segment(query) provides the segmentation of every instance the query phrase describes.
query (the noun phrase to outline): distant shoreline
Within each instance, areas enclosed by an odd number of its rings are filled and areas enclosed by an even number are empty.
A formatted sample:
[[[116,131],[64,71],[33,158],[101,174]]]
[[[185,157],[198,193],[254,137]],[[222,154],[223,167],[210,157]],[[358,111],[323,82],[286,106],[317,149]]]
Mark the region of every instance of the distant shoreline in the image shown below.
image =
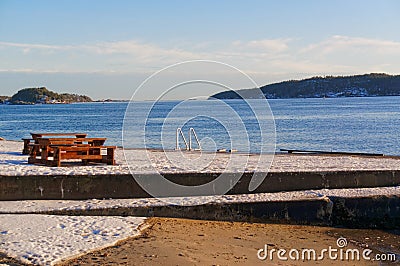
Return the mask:
[[[290,80],[266,85],[256,88],[243,89],[232,91],[225,91],[214,94],[209,98],[226,99],[260,99],[264,98],[271,99],[309,98],[332,98],[355,97],[397,96],[400,96],[400,75],[390,75],[383,73],[372,73],[370,74],[348,76],[320,76],[299,80]]]
[[[131,100],[109,100],[105,101],[101,100],[94,100],[90,102],[82,102],[60,103],[38,103],[22,104],[18,104],[4,103],[0,102],[0,105],[24,106],[35,105],[60,105],[79,104],[102,103],[130,103]],[[377,96],[369,95],[367,96],[355,96],[333,97],[304,97],[282,98],[265,98],[268,100],[289,100],[294,99],[292,100],[299,99],[338,99],[361,98],[372,98],[395,97],[400,97],[400,95],[381,95]],[[246,99],[214,98],[209,98],[203,101],[227,100],[264,100],[266,99],[252,99],[254,98],[249,99],[245,98]],[[158,102],[175,102],[186,101],[187,99],[178,99],[174,100],[163,100]],[[140,100],[142,101],[131,101],[133,102],[154,102],[154,100]]]

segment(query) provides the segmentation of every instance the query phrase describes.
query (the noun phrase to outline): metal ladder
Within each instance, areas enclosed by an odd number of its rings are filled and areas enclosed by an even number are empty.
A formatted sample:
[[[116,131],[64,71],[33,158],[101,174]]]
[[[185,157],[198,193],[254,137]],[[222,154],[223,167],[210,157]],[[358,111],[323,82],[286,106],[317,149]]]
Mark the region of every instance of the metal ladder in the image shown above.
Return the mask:
[[[187,142],[185,137],[181,128],[177,128],[176,133],[176,150],[180,150],[179,141],[179,136],[181,136],[184,142],[186,150],[190,150],[188,151],[195,150],[201,150],[201,145],[194,128],[189,128],[188,134],[189,142]],[[192,135],[193,135],[198,146],[198,149],[193,149],[192,146]]]

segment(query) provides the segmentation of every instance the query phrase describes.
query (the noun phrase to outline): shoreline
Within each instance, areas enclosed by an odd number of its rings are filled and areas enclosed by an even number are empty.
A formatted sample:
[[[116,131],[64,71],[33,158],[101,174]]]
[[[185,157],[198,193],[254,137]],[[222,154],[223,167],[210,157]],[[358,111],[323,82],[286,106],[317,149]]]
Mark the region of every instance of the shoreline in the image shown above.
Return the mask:
[[[177,150],[172,148],[171,149],[149,148],[137,148],[139,147],[126,148],[116,145],[119,150],[136,151],[164,152],[178,152],[191,153],[198,154],[199,152],[209,154],[235,154],[253,156],[258,156],[262,155],[271,156],[278,156],[282,155],[293,156],[333,156],[331,157],[349,156],[365,158],[381,158],[400,159],[400,155],[389,154],[389,155],[377,153],[360,152],[340,151],[321,151],[317,150],[313,151],[290,149],[286,149],[282,148],[272,153],[246,152],[238,150],[230,151],[229,150],[223,151],[211,151],[203,150],[199,151],[195,150],[189,150],[181,149]],[[0,141],[11,142],[19,143],[20,144],[24,142],[21,140],[11,140],[0,137]],[[293,153],[286,151],[294,151]]]
[[[280,261],[276,256],[271,259],[261,260],[257,259],[257,251],[267,245],[269,249],[295,249],[300,251],[304,249],[313,249],[318,252],[330,246],[337,248],[337,239],[343,237],[347,240],[346,249],[357,249],[360,253],[367,248],[373,250],[369,257],[373,257],[377,254],[395,254],[398,263],[400,259],[400,230],[390,232],[373,229],[348,229],[329,227],[256,223],[209,221],[186,219],[164,218],[149,218],[143,224],[139,235],[118,241],[115,245],[89,251],[79,255],[55,261],[51,265],[63,266],[82,265],[182,265],[228,265],[237,264],[260,265],[270,264],[279,265],[306,265],[310,263],[316,263],[322,265],[370,265],[387,265],[376,261],[358,260],[333,260],[328,257],[317,261],[309,260],[303,261],[299,260]],[[0,263],[17,266],[26,264],[18,260],[0,253]]]

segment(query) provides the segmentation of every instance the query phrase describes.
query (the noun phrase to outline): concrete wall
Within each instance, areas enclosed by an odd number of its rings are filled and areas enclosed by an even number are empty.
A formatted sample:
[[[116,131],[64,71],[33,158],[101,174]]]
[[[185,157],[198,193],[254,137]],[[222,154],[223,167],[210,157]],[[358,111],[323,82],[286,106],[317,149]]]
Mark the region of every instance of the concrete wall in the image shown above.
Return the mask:
[[[367,228],[396,229],[400,228],[400,197],[396,196],[381,196],[379,197],[345,198],[334,197],[329,199],[323,198],[304,200],[283,201],[271,202],[246,202],[224,203],[210,203],[202,205],[190,206],[181,206],[169,205],[145,207],[130,207],[65,211],[49,211],[44,213],[63,215],[104,215],[153,217],[166,217],[211,220],[224,221],[265,222],[274,223],[297,224],[331,226],[341,226],[351,228]]]
[[[333,203],[331,219],[331,224],[343,226],[351,228],[377,228],[400,229],[400,197],[396,196],[386,196],[382,195],[382,196],[356,198],[332,197],[330,198]]]
[[[135,180],[131,175],[103,175],[99,176],[23,176],[19,177],[11,176],[0,176],[0,200],[22,200],[45,199],[90,199],[97,198],[101,199],[106,198],[141,198],[150,196]],[[272,192],[316,189],[329,188],[345,188],[391,186],[400,185],[400,171],[345,171],[341,172],[294,172],[268,173],[265,179],[259,187],[254,191],[249,191],[248,187],[252,177],[252,173],[247,173],[240,177],[240,174],[233,174],[227,175],[223,182],[228,185],[238,179],[240,180],[236,184],[227,194],[238,194]],[[165,178],[175,183],[190,186],[198,185],[207,183],[218,177],[219,173],[184,173],[182,174],[166,174]],[[141,175],[137,177],[151,184],[159,182],[159,177],[151,175]],[[168,194],[160,196],[170,196]]]
[[[210,203],[202,205],[189,206],[169,205],[146,207],[118,208],[92,210],[61,211],[53,211],[45,213],[64,215],[104,215],[154,217],[169,217],[207,220],[230,221],[275,222],[278,223],[289,223],[318,224],[323,225],[329,223],[328,217],[331,210],[331,203],[325,200],[317,199],[315,200],[305,200],[281,202],[247,202],[225,203]]]

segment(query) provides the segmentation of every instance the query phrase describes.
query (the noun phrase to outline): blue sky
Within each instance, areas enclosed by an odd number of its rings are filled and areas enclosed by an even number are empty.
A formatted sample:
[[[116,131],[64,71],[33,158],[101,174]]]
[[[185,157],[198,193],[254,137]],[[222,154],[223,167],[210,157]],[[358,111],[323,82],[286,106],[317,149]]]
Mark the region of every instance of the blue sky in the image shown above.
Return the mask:
[[[169,65],[189,60],[216,60],[236,67],[248,74],[260,85],[290,79],[297,79],[319,75],[340,75],[382,72],[400,75],[400,35],[398,31],[400,24],[400,1],[221,1],[17,1],[0,0],[0,95],[11,95],[23,87],[42,86],[60,92],[72,92],[86,94],[95,99],[110,98],[129,99],[139,84],[156,71]],[[172,96],[175,98],[184,98],[213,93],[213,87],[208,90],[202,87],[202,92],[191,89]],[[161,92],[157,88],[140,96],[144,99],[156,98]],[[237,88],[245,86],[238,81]]]

